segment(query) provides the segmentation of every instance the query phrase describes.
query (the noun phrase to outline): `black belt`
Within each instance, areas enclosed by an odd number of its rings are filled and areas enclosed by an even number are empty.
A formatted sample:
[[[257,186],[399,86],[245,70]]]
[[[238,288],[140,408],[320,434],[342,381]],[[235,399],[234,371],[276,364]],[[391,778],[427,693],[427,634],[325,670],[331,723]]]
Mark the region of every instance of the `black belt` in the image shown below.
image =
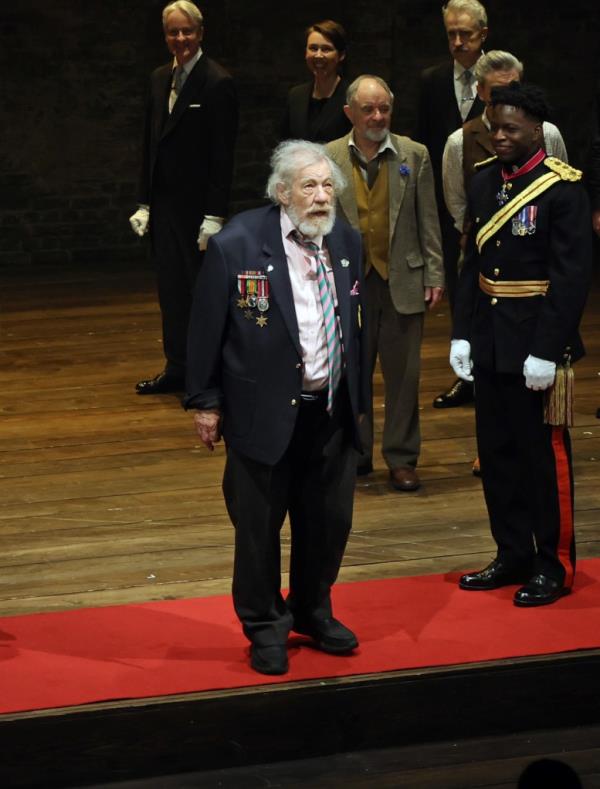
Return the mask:
[[[328,388],[326,387],[325,389],[314,391],[302,391],[300,395],[301,400],[302,404],[326,403],[328,398]]]

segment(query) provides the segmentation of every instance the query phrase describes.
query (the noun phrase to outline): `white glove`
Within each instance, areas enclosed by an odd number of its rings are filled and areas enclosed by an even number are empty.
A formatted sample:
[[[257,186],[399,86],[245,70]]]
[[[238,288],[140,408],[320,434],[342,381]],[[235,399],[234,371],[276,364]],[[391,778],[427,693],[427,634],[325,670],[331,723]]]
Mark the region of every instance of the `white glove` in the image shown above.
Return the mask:
[[[141,205],[138,209],[129,219],[130,224],[132,229],[139,237],[143,237],[147,233],[150,215],[149,207],[145,205]]]
[[[526,387],[536,391],[541,391],[550,387],[554,382],[556,370],[556,363],[529,355],[524,362],[523,371]]]
[[[200,227],[198,237],[197,239],[198,247],[201,252],[206,250],[209,238],[217,233],[222,229],[224,222],[223,218],[206,215]]]
[[[474,379],[471,374],[472,366],[471,355],[471,347],[469,341],[457,339],[452,339],[451,344],[449,360],[451,366],[456,375],[461,379],[472,383]]]

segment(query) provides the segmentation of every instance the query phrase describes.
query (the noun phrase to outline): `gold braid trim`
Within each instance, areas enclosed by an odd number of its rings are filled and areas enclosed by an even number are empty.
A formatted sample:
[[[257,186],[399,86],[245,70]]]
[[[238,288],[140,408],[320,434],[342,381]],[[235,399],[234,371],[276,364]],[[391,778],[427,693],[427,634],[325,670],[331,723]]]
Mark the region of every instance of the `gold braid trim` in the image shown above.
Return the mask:
[[[496,297],[507,298],[518,298],[540,296],[545,296],[548,290],[550,282],[549,280],[490,280],[480,273],[479,276],[479,286],[482,291],[488,295]]]
[[[476,244],[480,253],[483,246],[509,219],[530,201],[534,199],[553,185],[562,180],[558,174],[551,172],[543,175],[533,182],[513,200],[510,201],[497,212],[491,218],[479,231],[476,236]]]

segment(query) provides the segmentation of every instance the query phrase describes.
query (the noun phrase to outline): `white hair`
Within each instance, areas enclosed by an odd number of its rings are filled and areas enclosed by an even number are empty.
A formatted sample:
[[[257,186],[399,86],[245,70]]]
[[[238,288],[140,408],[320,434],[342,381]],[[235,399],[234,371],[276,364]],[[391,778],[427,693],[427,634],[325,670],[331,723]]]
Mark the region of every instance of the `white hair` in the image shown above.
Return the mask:
[[[283,186],[285,192],[289,192],[298,171],[312,165],[325,161],[330,169],[335,192],[341,190],[345,185],[345,180],[339,168],[327,153],[323,145],[303,140],[288,140],[281,143],[275,148],[271,157],[271,173],[267,182],[266,195],[275,204],[281,203],[278,187]]]
[[[478,83],[482,84],[488,75],[494,72],[500,71],[502,72],[517,71],[521,79],[523,72],[523,63],[510,53],[505,51],[497,50],[491,50],[480,57],[475,66],[473,72]]]
[[[443,19],[445,23],[449,11],[457,14],[464,13],[468,14],[478,25],[480,29],[487,27],[487,13],[485,7],[477,0],[451,0],[446,4],[442,8]]]
[[[179,11],[185,14],[190,20],[196,28],[203,28],[203,16],[199,8],[194,3],[189,0],[173,0],[175,1],[170,3],[163,9],[162,16],[163,27],[166,31],[168,16],[175,11]]]

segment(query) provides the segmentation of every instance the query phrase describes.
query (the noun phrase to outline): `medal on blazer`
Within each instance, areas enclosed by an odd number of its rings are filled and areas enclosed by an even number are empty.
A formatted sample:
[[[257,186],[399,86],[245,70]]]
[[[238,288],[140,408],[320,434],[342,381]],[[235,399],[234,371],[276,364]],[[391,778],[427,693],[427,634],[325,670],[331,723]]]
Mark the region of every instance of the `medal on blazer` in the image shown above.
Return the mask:
[[[270,294],[269,282],[267,276],[260,271],[247,270],[237,275],[237,287],[240,297],[237,301],[237,306],[244,311],[245,317],[248,319],[255,317],[252,310],[257,309],[262,314],[268,311]],[[265,319],[256,324],[262,327],[267,324]]]
[[[536,231],[537,206],[533,205],[525,206],[525,207],[512,218],[512,235],[523,237],[527,235],[533,235]]]

